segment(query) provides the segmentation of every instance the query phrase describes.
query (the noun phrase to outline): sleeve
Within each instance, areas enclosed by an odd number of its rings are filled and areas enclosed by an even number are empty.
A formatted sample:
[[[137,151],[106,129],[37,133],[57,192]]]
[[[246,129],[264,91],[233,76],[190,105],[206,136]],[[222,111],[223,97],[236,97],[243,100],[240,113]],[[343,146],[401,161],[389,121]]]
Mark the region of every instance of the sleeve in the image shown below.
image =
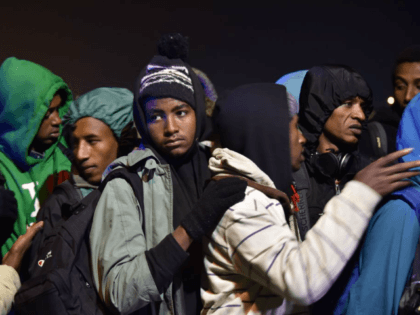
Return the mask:
[[[327,204],[324,210],[324,214],[307,234],[304,242],[299,243],[287,224],[282,207],[279,203],[274,203],[272,199],[255,199],[247,204],[249,209],[236,209],[234,219],[225,228],[225,236],[227,240],[229,254],[237,271],[266,287],[276,294],[302,305],[309,305],[321,298],[328,290],[337,278],[357,247],[358,243],[368,224],[375,207],[381,198],[378,194],[365,184],[355,181],[351,181],[346,185],[341,194],[331,199]]]
[[[138,202],[130,185],[124,179],[115,179],[107,183],[96,208],[90,234],[91,256],[94,282],[101,298],[109,308],[116,309],[122,314],[129,314],[153,302],[163,301],[158,286],[168,282],[165,278],[157,286],[154,280],[154,276],[158,279],[162,279],[159,275],[159,269],[152,274],[146,258],[146,240],[142,228],[143,217]],[[167,237],[155,247],[160,254],[162,249],[168,249],[172,244]],[[164,275],[171,275],[170,271],[165,270]],[[184,261],[188,254],[182,251],[186,256],[179,260]]]
[[[1,315],[6,315],[10,310],[16,293],[21,285],[18,273],[12,267],[5,265],[0,265],[0,307]]]
[[[411,268],[420,234],[420,228],[415,213],[407,203],[402,200],[391,200],[382,206],[375,214],[370,222],[359,260],[359,269],[360,275],[355,284],[351,287],[349,301],[346,314],[397,314],[400,300]]]

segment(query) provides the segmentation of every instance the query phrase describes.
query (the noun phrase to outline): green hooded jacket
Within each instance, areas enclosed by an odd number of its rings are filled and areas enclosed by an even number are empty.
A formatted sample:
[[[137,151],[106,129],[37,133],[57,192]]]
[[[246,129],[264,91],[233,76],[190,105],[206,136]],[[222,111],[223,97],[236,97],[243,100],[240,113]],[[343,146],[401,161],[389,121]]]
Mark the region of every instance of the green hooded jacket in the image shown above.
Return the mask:
[[[25,233],[28,226],[36,220],[36,215],[41,205],[52,191],[54,187],[69,177],[69,172],[71,168],[71,163],[58,146],[58,142],[66,146],[64,139],[61,134],[56,142],[45,151],[43,157],[35,158],[29,155],[29,148],[38,132],[44,117],[54,96],[58,90],[63,90],[68,97],[58,111],[61,119],[67,111],[72,100],[71,91],[63,80],[45,68],[32,62],[11,57],[5,60],[0,69],[0,171],[6,179],[6,188],[14,192],[18,205],[18,217],[14,225],[13,233],[1,248],[3,257],[19,236]]]

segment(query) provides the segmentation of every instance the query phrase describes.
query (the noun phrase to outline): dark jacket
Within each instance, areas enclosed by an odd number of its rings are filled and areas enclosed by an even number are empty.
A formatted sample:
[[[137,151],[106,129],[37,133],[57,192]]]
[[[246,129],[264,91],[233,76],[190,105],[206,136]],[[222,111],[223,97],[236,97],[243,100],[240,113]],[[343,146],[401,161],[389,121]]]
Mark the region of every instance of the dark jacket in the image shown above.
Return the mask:
[[[325,65],[311,68],[306,75],[303,81],[300,96],[300,102],[299,123],[302,131],[307,141],[305,148],[306,165],[310,179],[311,184],[311,188],[308,194],[309,213],[311,225],[315,224],[317,220],[322,213],[326,203],[338,192],[339,193],[346,183],[353,178],[354,174],[370,162],[362,157],[356,151],[350,152],[353,156],[351,165],[339,178],[323,175],[314,159],[319,142],[318,140],[323,131],[326,122],[334,110],[342,104],[346,100],[357,96],[361,98],[365,101],[365,113],[367,118],[372,110],[372,96],[371,89],[361,75],[353,69],[347,66],[335,65]],[[336,185],[336,179],[340,179],[339,185]]]

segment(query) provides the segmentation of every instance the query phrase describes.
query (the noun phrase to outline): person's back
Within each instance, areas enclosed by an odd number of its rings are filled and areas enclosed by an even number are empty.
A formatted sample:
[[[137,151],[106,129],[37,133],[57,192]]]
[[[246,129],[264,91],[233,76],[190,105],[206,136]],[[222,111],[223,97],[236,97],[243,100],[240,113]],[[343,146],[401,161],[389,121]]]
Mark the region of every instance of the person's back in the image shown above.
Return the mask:
[[[13,192],[18,204],[18,213],[13,232],[2,246],[2,255],[6,254],[18,237],[26,232],[26,227],[35,222],[37,213],[45,200],[53,190],[53,188],[68,178],[71,164],[66,155],[66,145],[61,133],[62,129],[62,118],[68,109],[72,96],[68,87],[61,78],[55,75],[48,70],[34,63],[12,57],[3,62],[0,71],[0,171],[6,179],[5,187]]]

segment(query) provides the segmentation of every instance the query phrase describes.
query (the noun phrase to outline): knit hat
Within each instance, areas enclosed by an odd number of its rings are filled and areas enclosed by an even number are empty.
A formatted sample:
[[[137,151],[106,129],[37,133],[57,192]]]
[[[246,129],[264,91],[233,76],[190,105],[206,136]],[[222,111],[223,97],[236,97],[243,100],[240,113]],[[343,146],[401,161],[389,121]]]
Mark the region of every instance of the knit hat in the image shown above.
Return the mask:
[[[191,107],[195,108],[194,95],[194,90],[190,74],[188,69],[180,59],[170,59],[164,56],[158,56],[154,56],[146,68],[146,73],[140,83],[140,99],[143,101],[150,97],[157,98],[163,98],[170,97],[188,103]]]
[[[93,90],[81,96],[76,100],[71,103],[69,113],[66,119],[66,124],[74,124],[80,119],[86,117],[93,117],[107,124],[117,137],[120,138],[122,130],[129,122],[133,121],[132,107],[133,105],[133,93],[124,88],[104,88],[106,87]]]

